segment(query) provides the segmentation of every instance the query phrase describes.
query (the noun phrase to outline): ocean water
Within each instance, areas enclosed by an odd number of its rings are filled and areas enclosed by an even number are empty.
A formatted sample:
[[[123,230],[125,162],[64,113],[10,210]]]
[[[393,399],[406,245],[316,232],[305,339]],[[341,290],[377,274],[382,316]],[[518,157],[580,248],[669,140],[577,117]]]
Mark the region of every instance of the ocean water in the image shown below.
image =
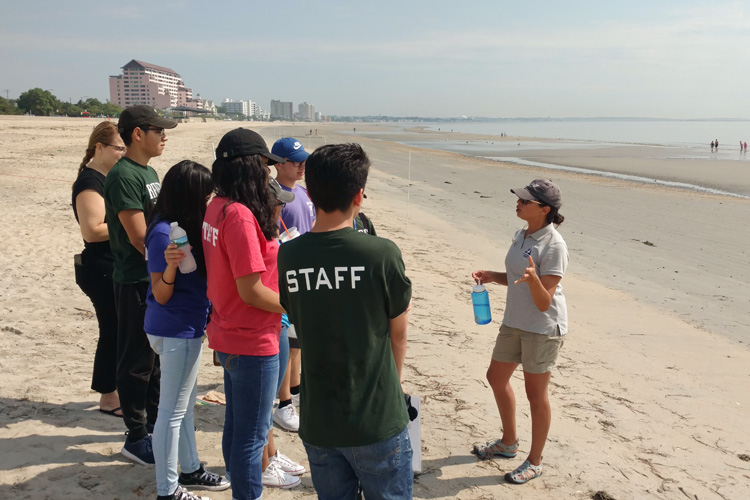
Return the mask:
[[[741,137],[744,131],[750,140],[750,121],[632,120],[518,120],[493,122],[456,122],[414,123],[402,128],[407,129],[416,126],[425,127],[429,130],[499,136],[503,134],[527,138],[521,141],[465,140],[420,140],[416,133],[415,140],[404,140],[403,144],[458,153],[477,157],[550,169],[584,173],[642,183],[659,184],[664,186],[748,199],[750,190],[745,182],[720,188],[693,180],[663,178],[661,172],[655,170],[651,175],[643,176],[581,168],[564,164],[564,157],[558,159],[562,164],[543,163],[531,160],[540,150],[595,149],[623,145],[653,148],[651,158],[717,160],[739,161],[750,163],[750,153],[740,152],[739,139],[730,143],[728,137]],[[720,146],[714,153],[709,144],[718,138]],[[555,139],[555,141],[545,141],[541,139]]]
[[[430,122],[417,124],[432,130],[451,131],[477,134],[518,136],[532,138],[563,139],[612,143],[663,145],[669,146],[710,148],[710,143],[715,140],[719,141],[720,149],[725,149],[739,151],[739,141],[750,142],[750,120],[637,120],[603,119],[545,120],[508,120],[489,122],[459,121],[455,122]]]

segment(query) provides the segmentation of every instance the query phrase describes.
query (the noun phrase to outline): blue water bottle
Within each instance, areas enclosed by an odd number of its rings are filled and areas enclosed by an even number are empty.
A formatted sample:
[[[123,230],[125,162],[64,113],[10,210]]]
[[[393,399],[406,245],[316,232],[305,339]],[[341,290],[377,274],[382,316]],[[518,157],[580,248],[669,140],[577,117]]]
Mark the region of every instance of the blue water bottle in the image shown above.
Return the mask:
[[[489,296],[484,284],[483,286],[479,280],[478,284],[473,287],[472,294],[472,300],[475,322],[480,325],[484,325],[491,322],[491,312],[489,302]]]

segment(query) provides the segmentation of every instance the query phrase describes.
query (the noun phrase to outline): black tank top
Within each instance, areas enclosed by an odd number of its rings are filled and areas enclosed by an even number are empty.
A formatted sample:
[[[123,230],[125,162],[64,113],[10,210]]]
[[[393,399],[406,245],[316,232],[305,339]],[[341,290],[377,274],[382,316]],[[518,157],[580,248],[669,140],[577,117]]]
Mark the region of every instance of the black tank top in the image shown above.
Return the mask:
[[[76,198],[82,192],[90,189],[95,191],[101,195],[103,204],[103,193],[105,176],[93,169],[85,167],[80,174],[73,185],[72,196],[72,206],[76,220],[79,221],[76,205]],[[95,242],[86,242],[84,239],[84,253],[92,258],[109,254],[111,257],[110,245],[109,241]]]

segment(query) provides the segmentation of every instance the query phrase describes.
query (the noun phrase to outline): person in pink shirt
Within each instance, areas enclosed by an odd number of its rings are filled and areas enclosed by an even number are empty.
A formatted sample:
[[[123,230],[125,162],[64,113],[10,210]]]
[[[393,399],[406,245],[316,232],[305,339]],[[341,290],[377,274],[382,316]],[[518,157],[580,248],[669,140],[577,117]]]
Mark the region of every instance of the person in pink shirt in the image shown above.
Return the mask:
[[[285,160],[270,153],[262,137],[254,131],[239,128],[226,133],[218,145],[212,171],[216,194],[207,209],[202,228],[202,237],[207,273],[207,294],[213,308],[210,322],[207,327],[209,347],[215,350],[224,370],[224,387],[227,401],[222,446],[227,473],[232,485],[232,498],[237,500],[256,499],[262,496],[262,454],[271,425],[272,411],[279,374],[279,339],[283,309],[279,303],[277,262],[278,244],[274,238],[277,232],[274,214],[276,201],[269,187],[269,165]]]

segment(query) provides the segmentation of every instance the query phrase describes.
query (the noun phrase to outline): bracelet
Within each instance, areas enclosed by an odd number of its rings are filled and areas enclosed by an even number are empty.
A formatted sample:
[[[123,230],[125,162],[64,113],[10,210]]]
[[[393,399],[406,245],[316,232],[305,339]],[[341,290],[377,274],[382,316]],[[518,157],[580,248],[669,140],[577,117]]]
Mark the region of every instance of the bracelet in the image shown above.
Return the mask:
[[[175,284],[174,280],[173,282],[169,282],[165,281],[163,276],[162,274],[161,281],[163,282],[167,285],[171,285],[170,286]]]

